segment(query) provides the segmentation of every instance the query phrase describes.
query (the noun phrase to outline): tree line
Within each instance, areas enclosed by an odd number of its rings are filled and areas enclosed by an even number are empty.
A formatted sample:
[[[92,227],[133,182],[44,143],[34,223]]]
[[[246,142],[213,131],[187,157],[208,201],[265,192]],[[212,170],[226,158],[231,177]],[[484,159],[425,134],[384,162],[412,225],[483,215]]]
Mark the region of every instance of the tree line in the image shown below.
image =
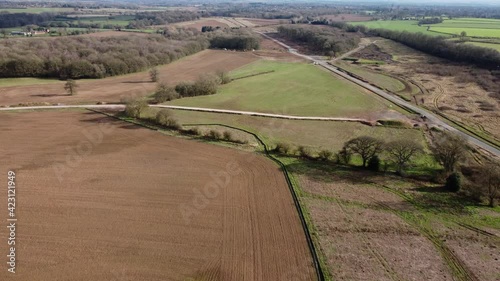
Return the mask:
[[[83,78],[99,78],[130,73],[144,70],[156,65],[167,64],[180,58],[200,51],[208,47],[208,40],[198,37],[184,41],[170,40],[160,35],[138,36],[130,33],[126,36],[109,37],[105,38],[87,37],[40,38],[36,40],[13,39],[3,40],[0,44],[0,77],[52,77],[65,79],[70,78],[76,79]]]
[[[135,17],[137,19],[135,20],[138,24],[140,22],[146,26],[157,25],[162,25],[179,22],[196,20],[199,19],[198,13],[190,11],[182,10],[166,10],[168,11],[154,12],[145,12],[137,13]]]
[[[331,26],[342,29],[348,32],[361,32],[369,36],[377,36],[392,40],[428,54],[453,61],[458,62],[473,64],[481,68],[500,70],[500,52],[492,49],[465,44],[459,44],[448,41],[445,37],[428,35],[419,32],[415,33],[406,31],[399,31],[383,29],[370,29],[364,26],[356,26],[340,22],[332,22]]]
[[[402,176],[408,176],[407,171],[412,167],[417,166],[416,161],[420,155],[424,155],[424,148],[418,143],[412,140],[402,139],[386,142],[380,139],[369,136],[360,136],[346,142],[340,151],[334,153],[328,150],[323,150],[315,153],[308,148],[303,146],[295,148],[285,143],[278,143],[274,149],[275,153],[288,156],[297,156],[309,160],[332,161],[342,165],[351,165],[355,162],[361,162],[361,168],[377,172],[383,171],[385,174],[391,170]],[[436,174],[427,174],[428,179],[435,182],[444,184],[444,190],[451,192],[460,192],[464,195],[483,201],[485,198],[490,207],[496,207],[500,198],[500,164],[496,162],[490,162],[480,166],[469,167],[464,165],[467,153],[466,140],[459,136],[448,132],[442,132],[437,134],[430,149],[432,155],[443,168]],[[356,156],[358,161],[354,161]]]
[[[225,34],[223,35],[218,35],[214,37],[210,40],[210,47],[212,48],[225,49],[223,48],[234,50],[245,50],[260,49],[260,40],[258,37],[251,35],[237,35]]]
[[[57,15],[54,13],[42,13],[38,14],[24,13],[0,13],[0,28],[8,28],[29,25],[40,25],[43,23],[55,20]]]
[[[304,43],[313,51],[320,52],[325,55],[335,56],[354,48],[360,43],[360,37],[359,35],[333,28],[325,28],[312,26],[304,27],[290,25],[278,27],[278,35],[287,39],[300,43]]]

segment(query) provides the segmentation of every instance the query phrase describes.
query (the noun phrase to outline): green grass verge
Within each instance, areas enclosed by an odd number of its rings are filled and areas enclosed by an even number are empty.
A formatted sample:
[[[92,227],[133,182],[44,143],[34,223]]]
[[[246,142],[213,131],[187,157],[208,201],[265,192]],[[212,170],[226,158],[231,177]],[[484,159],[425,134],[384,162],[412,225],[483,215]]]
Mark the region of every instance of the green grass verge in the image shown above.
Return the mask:
[[[171,114],[181,123],[220,123],[245,129],[259,134],[269,145],[273,146],[279,142],[285,142],[297,146],[302,145],[315,150],[327,149],[335,152],[341,149],[345,142],[358,136],[368,135],[380,138],[389,141],[399,139],[411,139],[416,140],[425,146],[425,140],[420,130],[414,129],[406,129],[378,126],[374,127],[353,122],[308,121],[306,120],[290,120],[250,116],[177,110],[173,110]],[[154,115],[156,111],[154,108],[150,114]]]
[[[389,108],[389,103],[376,97],[350,82],[337,78],[330,73],[310,64],[274,62],[261,60],[231,73],[232,77],[240,77],[262,72],[274,70],[274,72],[234,81],[221,87],[216,95],[185,98],[168,103],[174,105],[239,110],[307,116],[338,116],[342,117],[357,116],[363,116],[371,112],[383,112]]]
[[[19,86],[36,85],[45,84],[62,83],[64,82],[54,79],[50,79],[30,78],[0,78],[0,88],[2,87]]]

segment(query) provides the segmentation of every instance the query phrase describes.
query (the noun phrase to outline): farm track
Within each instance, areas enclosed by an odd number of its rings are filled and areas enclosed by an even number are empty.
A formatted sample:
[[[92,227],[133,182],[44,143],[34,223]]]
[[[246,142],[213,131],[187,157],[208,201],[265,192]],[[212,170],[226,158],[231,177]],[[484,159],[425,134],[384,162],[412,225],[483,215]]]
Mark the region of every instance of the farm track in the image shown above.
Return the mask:
[[[191,107],[180,106],[160,105],[149,105],[150,107],[180,110],[206,112],[229,114],[255,116],[273,118],[295,120],[304,120],[327,121],[353,122],[357,122],[365,124],[371,124],[371,121],[364,119],[354,118],[332,117],[301,116],[297,116],[265,113],[258,112],[242,111],[218,109]],[[123,110],[126,105],[118,104],[110,104],[108,105],[70,105],[48,106],[38,106],[16,107],[10,107],[0,108],[0,111],[32,110],[49,109],[69,109],[73,108],[96,109],[102,109]]]
[[[494,234],[479,228],[473,226],[465,223],[457,222],[455,223],[460,226],[475,232],[482,235],[490,237],[498,237],[498,236]]]

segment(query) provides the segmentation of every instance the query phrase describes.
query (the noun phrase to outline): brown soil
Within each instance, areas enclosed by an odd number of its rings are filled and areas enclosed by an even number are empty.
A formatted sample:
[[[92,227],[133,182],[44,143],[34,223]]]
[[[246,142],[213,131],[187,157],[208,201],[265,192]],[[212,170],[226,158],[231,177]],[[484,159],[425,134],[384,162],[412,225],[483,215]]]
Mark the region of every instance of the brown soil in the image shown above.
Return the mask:
[[[80,80],[76,82],[79,86],[77,95],[73,96],[68,96],[64,89],[64,82],[41,85],[4,87],[0,88],[0,105],[16,105],[20,103],[40,103],[44,102],[70,104],[94,103],[99,101],[106,102],[119,102],[124,99],[149,95],[154,91],[156,85],[150,81],[149,72],[142,72],[126,75],[95,80]],[[259,59],[251,53],[209,50],[206,50],[170,64],[158,67],[160,74],[160,81],[173,85],[183,81],[192,80],[196,79],[200,74],[212,73],[218,70],[230,71]]]
[[[0,172],[5,176],[8,170],[15,170],[17,175],[17,267],[16,280],[117,280],[311,280],[315,279],[311,258],[300,222],[282,172],[272,161],[255,154],[168,136],[95,113],[83,111],[69,111],[51,112],[30,112],[2,113],[0,127],[2,137]],[[96,136],[103,125],[106,129],[101,142],[97,137],[93,145],[87,141],[86,132]],[[7,270],[1,270],[0,280],[10,279]],[[84,154],[78,160],[69,150],[78,150]],[[0,253],[7,253],[7,241],[0,244]],[[0,237],[7,237],[7,227],[0,227]],[[0,217],[7,218],[7,208],[0,208]],[[7,192],[1,192],[0,201],[7,202]]]
[[[376,45],[373,44],[359,51],[352,55],[352,57],[378,61],[391,62],[392,60],[392,55],[382,52],[380,48]]]
[[[443,259],[432,243],[415,228],[394,213],[387,210],[384,206],[401,211],[413,211],[412,205],[392,193],[371,184],[367,181],[380,181],[385,179],[368,173],[347,173],[341,172],[333,174],[314,169],[305,174],[298,176],[301,188],[306,192],[305,202],[318,233],[320,246],[326,256],[331,271],[335,280],[454,280]]]

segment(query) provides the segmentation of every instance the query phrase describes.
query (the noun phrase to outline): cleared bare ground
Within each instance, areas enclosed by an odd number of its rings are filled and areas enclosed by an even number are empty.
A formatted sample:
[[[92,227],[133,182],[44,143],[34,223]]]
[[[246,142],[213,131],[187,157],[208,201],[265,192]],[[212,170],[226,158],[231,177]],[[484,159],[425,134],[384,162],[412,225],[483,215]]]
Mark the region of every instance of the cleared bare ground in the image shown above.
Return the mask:
[[[151,82],[148,72],[143,72],[126,75],[96,80],[83,80],[77,81],[78,86],[78,94],[74,96],[68,96],[64,89],[64,82],[41,85],[31,85],[7,87],[0,87],[0,105],[15,105],[21,103],[43,103],[41,102],[72,104],[102,101],[105,102],[118,102],[122,99],[148,95],[152,93],[156,87],[155,83]],[[212,73],[218,70],[229,71],[259,59],[251,53],[210,50],[206,50],[201,52],[164,66],[158,67],[160,74],[160,80],[169,84],[174,85],[179,82],[196,79],[200,74]]]
[[[498,109],[500,105],[498,99],[496,99],[487,91],[470,79],[471,74],[482,70],[453,64],[447,61],[427,55],[397,43],[384,40],[377,40],[377,44],[382,51],[393,56],[394,60],[381,66],[365,66],[374,69],[378,69],[404,79],[423,89],[423,93],[416,95],[413,101],[430,109],[438,111],[452,119],[467,125],[480,132],[489,135],[498,140],[500,139],[500,132],[498,128],[500,124],[500,117]]]
[[[4,176],[11,168],[17,172],[18,262],[16,280],[197,280],[314,280],[310,256],[300,222],[282,173],[272,161],[254,154],[172,137],[90,112],[82,111],[61,111],[57,112],[21,112],[0,114],[1,161],[0,170]],[[102,141],[95,137],[95,145],[88,145],[86,134],[97,136],[100,129],[106,128]],[[64,173],[55,173],[54,164],[66,162]],[[78,150],[85,155],[78,161],[70,150]],[[7,243],[0,243],[0,252],[7,253]],[[7,280],[7,269],[0,272],[0,280]],[[7,237],[6,227],[0,227],[0,237]],[[7,218],[6,208],[0,208],[0,217]],[[6,192],[1,192],[0,201],[6,202]]]
[[[415,228],[393,212],[387,210],[382,206],[389,206],[395,210],[402,211],[413,211],[413,206],[393,193],[385,191],[366,182],[370,174],[352,174],[340,171],[334,174],[314,169],[305,173],[299,172],[297,176],[301,187],[304,191],[304,202],[308,209],[318,233],[319,242],[325,256],[334,280],[455,280],[441,255],[431,242]],[[374,178],[369,180],[384,180]]]

